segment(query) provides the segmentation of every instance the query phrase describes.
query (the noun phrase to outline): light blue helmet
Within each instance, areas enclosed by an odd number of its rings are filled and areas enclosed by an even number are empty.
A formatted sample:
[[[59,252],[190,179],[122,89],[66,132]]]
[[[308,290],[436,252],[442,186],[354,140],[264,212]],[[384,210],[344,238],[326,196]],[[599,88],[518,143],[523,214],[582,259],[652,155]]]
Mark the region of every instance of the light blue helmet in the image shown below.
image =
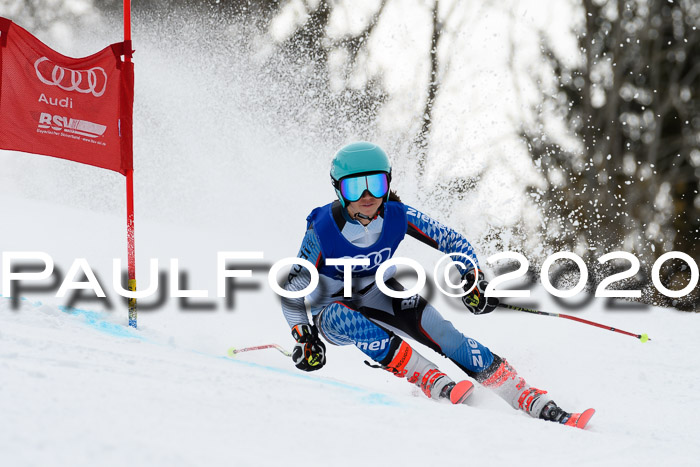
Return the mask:
[[[346,177],[369,173],[373,173],[382,172],[387,173],[389,181],[391,177],[391,165],[388,156],[380,147],[373,143],[361,141],[348,144],[340,149],[335,155],[332,162],[330,174],[337,196],[343,207],[346,203],[340,192],[339,185],[340,180]],[[388,200],[389,194],[388,190],[385,200]]]

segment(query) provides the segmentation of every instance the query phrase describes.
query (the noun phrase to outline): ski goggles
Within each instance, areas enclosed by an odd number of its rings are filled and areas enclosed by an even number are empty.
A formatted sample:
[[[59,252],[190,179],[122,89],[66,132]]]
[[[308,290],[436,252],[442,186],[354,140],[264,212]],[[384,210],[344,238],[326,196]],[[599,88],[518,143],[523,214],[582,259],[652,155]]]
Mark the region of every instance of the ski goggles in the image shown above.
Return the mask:
[[[344,199],[350,202],[358,201],[366,190],[373,196],[379,198],[385,197],[389,190],[389,178],[387,173],[382,172],[371,174],[344,178],[339,181],[339,190]]]

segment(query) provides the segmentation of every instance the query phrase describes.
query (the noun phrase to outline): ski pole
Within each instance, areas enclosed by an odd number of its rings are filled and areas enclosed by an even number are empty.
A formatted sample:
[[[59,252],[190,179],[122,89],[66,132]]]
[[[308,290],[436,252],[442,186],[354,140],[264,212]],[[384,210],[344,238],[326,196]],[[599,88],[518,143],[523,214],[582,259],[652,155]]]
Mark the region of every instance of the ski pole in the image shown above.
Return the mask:
[[[536,310],[510,305],[503,303],[499,303],[500,307],[512,310],[548,316],[563,318],[572,320],[623,334],[638,338],[643,343],[651,340],[646,333],[642,334],[636,334],[622,330],[606,325],[594,322],[566,314],[557,313],[553,313]]]
[[[236,354],[244,352],[273,348],[277,350],[287,357],[291,357],[291,353],[285,350],[284,348],[277,344],[268,344],[262,345],[249,347],[238,349],[232,347],[227,350],[227,355],[230,357],[234,357]]]

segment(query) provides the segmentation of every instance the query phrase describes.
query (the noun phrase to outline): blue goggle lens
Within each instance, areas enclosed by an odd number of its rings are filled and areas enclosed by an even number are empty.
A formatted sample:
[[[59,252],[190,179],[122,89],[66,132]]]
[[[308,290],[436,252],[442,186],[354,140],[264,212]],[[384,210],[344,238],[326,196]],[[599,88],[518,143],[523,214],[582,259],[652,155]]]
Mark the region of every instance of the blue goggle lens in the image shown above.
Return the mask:
[[[358,201],[366,190],[374,197],[379,198],[385,197],[389,189],[389,181],[386,173],[379,173],[375,174],[345,178],[340,181],[340,192],[344,199],[351,202]]]

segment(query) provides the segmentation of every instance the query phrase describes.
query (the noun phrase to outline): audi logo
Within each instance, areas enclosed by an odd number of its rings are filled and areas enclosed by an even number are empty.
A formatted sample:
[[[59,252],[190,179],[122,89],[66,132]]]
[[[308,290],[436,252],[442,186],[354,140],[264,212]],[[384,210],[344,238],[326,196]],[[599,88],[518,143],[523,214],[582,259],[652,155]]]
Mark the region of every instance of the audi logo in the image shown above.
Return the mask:
[[[51,86],[56,86],[66,91],[75,91],[86,94],[89,93],[96,97],[102,96],[106,90],[107,84],[107,73],[100,67],[95,67],[85,70],[73,70],[64,68],[54,64],[51,70],[51,63],[47,57],[42,57],[35,62],[34,66],[37,76],[42,83]],[[43,66],[40,65],[45,62],[49,62]]]
[[[367,255],[358,255],[353,257],[355,259],[360,259],[369,258],[369,265],[365,266],[355,265],[351,267],[354,272],[370,271],[376,268],[391,257],[391,248],[387,247],[377,252],[374,252]],[[334,266],[338,272],[343,272],[343,266],[339,265]],[[352,258],[347,256],[345,258]]]

